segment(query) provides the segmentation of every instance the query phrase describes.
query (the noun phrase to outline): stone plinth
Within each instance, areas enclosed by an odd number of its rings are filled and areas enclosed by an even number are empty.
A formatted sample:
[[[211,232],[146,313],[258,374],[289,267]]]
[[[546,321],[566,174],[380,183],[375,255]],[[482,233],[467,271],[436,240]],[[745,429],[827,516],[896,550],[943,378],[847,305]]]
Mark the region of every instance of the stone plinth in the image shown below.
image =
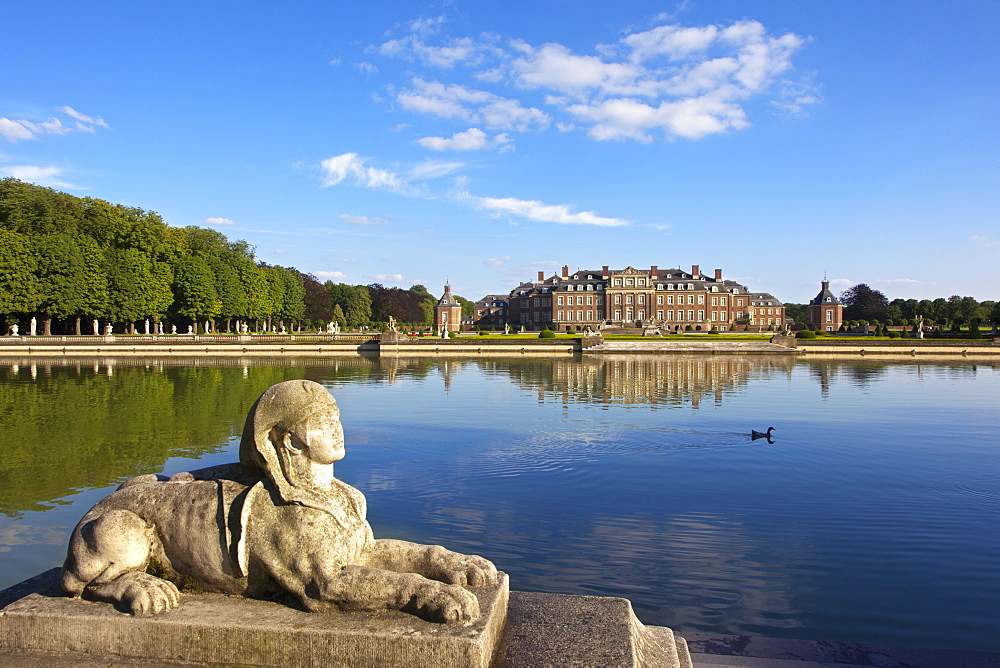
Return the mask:
[[[398,611],[371,613],[303,612],[279,603],[213,594],[183,595],[180,607],[161,615],[142,618],[119,612],[109,604],[67,598],[60,592],[57,568],[0,593],[0,658],[0,663],[51,653],[61,656],[71,655],[85,661],[96,659],[117,663],[165,663],[183,662],[293,667],[325,665],[377,666],[490,666],[506,622],[509,593],[509,578],[502,572],[497,585],[473,589],[479,599],[482,616],[470,626],[435,624]]]

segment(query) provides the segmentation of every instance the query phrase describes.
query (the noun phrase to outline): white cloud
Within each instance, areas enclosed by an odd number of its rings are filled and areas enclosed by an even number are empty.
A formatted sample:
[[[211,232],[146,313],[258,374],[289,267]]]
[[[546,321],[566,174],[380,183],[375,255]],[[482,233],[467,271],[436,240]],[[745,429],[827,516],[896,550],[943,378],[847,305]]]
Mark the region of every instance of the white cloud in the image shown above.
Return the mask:
[[[8,165],[6,166],[0,166],[0,174],[5,174],[22,181],[49,187],[68,188],[77,189],[81,187],[61,180],[57,178],[62,172],[61,168],[53,167],[45,167],[29,165]]]
[[[380,218],[371,218],[366,216],[354,215],[344,213],[346,214],[340,214],[339,218],[345,222],[358,225],[379,225],[388,224],[388,221]]]
[[[410,89],[400,92],[396,97],[397,103],[405,109],[426,115],[483,124],[491,129],[526,131],[533,128],[544,128],[551,122],[548,114],[536,108],[522,106],[518,100],[503,97],[484,91],[460,85],[426,81],[420,78],[414,78]]]
[[[487,264],[493,266],[502,266],[505,262],[510,260],[510,256],[501,257],[489,258],[484,261],[486,265]]]
[[[385,281],[403,281],[404,276],[400,274],[375,274],[374,278]]]
[[[342,258],[340,261],[343,263],[348,263],[348,264],[352,263],[356,263],[358,260],[355,258]]]
[[[11,142],[36,138],[45,135],[65,135],[71,132],[95,132],[95,126],[107,128],[108,124],[101,117],[93,117],[82,114],[67,106],[61,106],[58,110],[76,121],[72,125],[66,125],[59,119],[54,117],[42,122],[34,122],[24,119],[17,120],[4,117],[0,117],[0,135]]]
[[[317,271],[313,273],[317,278],[330,279],[343,279],[347,277],[345,273],[338,271]]]
[[[483,35],[472,39],[441,36],[444,20],[409,25],[412,34],[384,43],[379,50],[383,56],[400,57],[458,71],[458,63],[471,67],[470,76],[484,86],[495,85],[521,92],[517,97],[507,97],[459,83],[442,83],[415,76],[408,88],[394,92],[397,106],[410,112],[479,126],[479,130],[540,131],[554,124],[561,133],[581,126],[596,140],[629,139],[648,142],[657,137],[694,139],[749,127],[747,107],[751,98],[769,96],[772,107],[794,114],[822,101],[809,75],[793,76],[792,57],[807,41],[794,33],[771,35],[759,21],[743,20],[724,25],[685,26],[673,23],[626,34],[615,44],[594,46],[594,54],[577,53],[561,43],[548,43],[535,47],[522,40]],[[426,137],[417,141],[430,150],[483,150],[484,138],[459,132],[451,137]],[[540,96],[549,109],[543,111],[529,101]]]
[[[377,66],[372,63],[368,62],[359,62],[354,64],[355,68],[359,71],[365,74],[374,74],[379,72]]]
[[[230,219],[222,217],[210,217],[203,220],[206,224],[214,226],[234,226],[238,223]]]
[[[450,150],[459,151],[466,151],[485,150],[493,148],[499,148],[503,150],[511,148],[510,144],[512,140],[506,133],[496,135],[492,138],[480,129],[473,127],[466,131],[453,134],[451,138],[439,137],[426,137],[415,140],[418,144],[431,150],[442,151]]]
[[[492,215],[513,215],[537,222],[547,222],[563,224],[589,225],[609,227],[630,225],[629,221],[622,219],[601,217],[589,211],[573,213],[567,205],[547,205],[540,201],[504,198],[479,197],[463,192],[456,195],[458,200],[471,202],[475,207]]]
[[[394,173],[387,170],[366,166],[365,161],[355,153],[346,153],[323,160],[320,164],[323,174],[322,187],[328,187],[338,184],[350,177],[355,185],[371,189],[385,189],[395,191],[404,191],[408,188],[406,182]]]

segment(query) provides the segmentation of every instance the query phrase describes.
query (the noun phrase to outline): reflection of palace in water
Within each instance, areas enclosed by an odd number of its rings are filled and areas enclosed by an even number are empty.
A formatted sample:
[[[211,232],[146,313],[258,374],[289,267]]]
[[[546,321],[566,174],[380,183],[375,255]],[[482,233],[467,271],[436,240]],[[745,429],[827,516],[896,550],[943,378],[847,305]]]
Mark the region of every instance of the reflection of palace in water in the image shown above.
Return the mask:
[[[742,388],[754,377],[772,374],[788,375],[796,362],[787,356],[751,356],[747,355],[701,356],[664,355],[660,356],[604,355],[600,356],[585,356],[579,361],[560,360],[512,365],[509,370],[512,379],[521,387],[535,389],[539,402],[553,401],[614,404],[689,405],[696,408],[706,399],[720,404],[724,397]]]

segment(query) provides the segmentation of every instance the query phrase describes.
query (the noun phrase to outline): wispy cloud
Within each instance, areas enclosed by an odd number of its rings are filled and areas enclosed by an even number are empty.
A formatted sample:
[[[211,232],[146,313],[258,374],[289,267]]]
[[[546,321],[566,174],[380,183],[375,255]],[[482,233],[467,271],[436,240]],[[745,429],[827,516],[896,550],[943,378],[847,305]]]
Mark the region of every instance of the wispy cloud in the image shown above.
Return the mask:
[[[771,105],[789,113],[798,113],[822,100],[810,75],[795,75],[791,59],[808,41],[795,33],[772,34],[758,21],[742,20],[723,25],[684,26],[674,22],[626,34],[615,44],[594,45],[595,54],[579,53],[562,44],[549,42],[536,47],[520,39],[502,40],[493,34],[456,38],[443,33],[445,21],[417,21],[408,25],[410,33],[384,43],[376,49],[384,57],[402,58],[438,70],[448,68],[454,81],[466,67],[472,85],[434,81],[436,75],[413,77],[408,85],[389,89],[398,107],[422,115],[480,125],[488,129],[522,132],[542,130],[553,124],[561,131],[582,126],[592,139],[653,141],[656,137],[694,139],[749,127],[747,104],[754,98],[772,98]],[[428,137],[420,142],[434,150],[480,150],[483,140],[455,135],[451,138]],[[503,88],[503,95],[487,90],[491,83]],[[517,97],[507,97],[511,91],[519,91]]]
[[[405,191],[408,184],[400,177],[391,171],[368,166],[365,159],[360,158],[356,153],[350,152],[328,158],[322,161],[320,165],[323,175],[322,184],[324,188],[339,184],[348,179],[355,185],[371,189],[384,189],[394,191]]]
[[[510,136],[506,133],[498,134],[491,138],[488,134],[477,128],[473,127],[466,131],[453,134],[450,138],[432,136],[421,138],[415,141],[420,145],[426,148],[437,151],[474,151],[498,148],[502,151],[513,149]]]
[[[388,221],[381,218],[374,218],[365,216],[349,214],[340,214],[339,218],[347,223],[358,225],[381,225],[388,224]]]
[[[32,121],[25,119],[12,119],[0,116],[0,136],[11,142],[33,139],[46,135],[64,135],[74,132],[81,132],[94,133],[97,127],[109,128],[108,124],[101,118],[85,115],[68,106],[61,106],[58,110],[73,121],[65,123],[56,116],[43,121]]]
[[[235,226],[238,224],[236,222],[228,218],[220,217],[210,217],[205,219],[204,218],[204,223],[213,226]]]
[[[470,203],[476,208],[494,216],[510,215],[537,222],[547,222],[560,224],[587,225],[609,227],[630,225],[630,221],[617,218],[600,217],[589,211],[573,213],[567,205],[551,205],[535,200],[523,200],[510,197],[504,198],[482,197],[472,195],[467,192],[461,191],[455,194],[456,199]]]
[[[984,235],[973,235],[968,238],[975,245],[984,248],[991,248],[1000,246],[1000,240],[994,239],[993,237]]]
[[[46,167],[30,165],[6,165],[0,167],[0,174],[4,174],[25,182],[36,183],[34,184],[50,187],[79,189],[82,187],[65,181],[59,177],[63,170],[56,167]]]
[[[372,276],[378,280],[387,281],[399,282],[404,280],[404,276],[401,274],[377,274]]]
[[[510,260],[510,256],[505,256],[503,257],[499,257],[489,258],[484,261],[487,265],[501,267],[505,262]]]

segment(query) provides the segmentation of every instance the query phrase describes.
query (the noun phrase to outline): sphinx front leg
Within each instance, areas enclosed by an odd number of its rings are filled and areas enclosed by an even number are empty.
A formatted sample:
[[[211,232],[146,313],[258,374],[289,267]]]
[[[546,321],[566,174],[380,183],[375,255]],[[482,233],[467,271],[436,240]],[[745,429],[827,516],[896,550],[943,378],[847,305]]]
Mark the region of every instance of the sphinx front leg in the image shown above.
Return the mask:
[[[497,570],[494,564],[481,556],[457,553],[440,546],[419,544],[400,540],[381,539],[373,541],[366,554],[368,565],[400,572],[418,573],[428,578],[455,585],[482,586],[495,583],[497,579]]]
[[[145,572],[156,536],[153,528],[140,516],[128,510],[114,509],[92,516],[85,516],[71,536],[67,557],[63,567],[61,577],[64,590],[73,595],[124,605],[133,615],[159,614],[179,604],[179,594],[174,584]]]
[[[450,624],[471,622],[479,618],[480,613],[478,599],[470,592],[461,587],[431,580],[415,573],[403,573],[365,566],[344,566],[320,584],[320,597],[344,610],[364,610],[397,609],[414,614],[429,621]]]

